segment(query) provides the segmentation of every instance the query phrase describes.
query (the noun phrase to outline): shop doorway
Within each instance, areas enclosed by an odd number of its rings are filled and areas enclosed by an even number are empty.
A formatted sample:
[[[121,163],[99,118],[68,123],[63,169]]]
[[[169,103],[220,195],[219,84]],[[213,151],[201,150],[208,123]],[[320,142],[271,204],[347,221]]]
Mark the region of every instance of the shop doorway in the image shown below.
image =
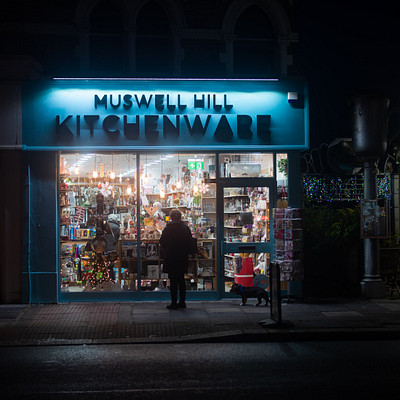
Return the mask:
[[[272,178],[242,178],[238,179],[226,179],[218,188],[218,198],[220,206],[219,220],[221,245],[221,256],[223,272],[221,282],[221,291],[224,296],[229,296],[234,284],[245,286],[258,286],[267,289],[269,284],[269,265],[274,252],[272,211],[276,203],[276,181]]]

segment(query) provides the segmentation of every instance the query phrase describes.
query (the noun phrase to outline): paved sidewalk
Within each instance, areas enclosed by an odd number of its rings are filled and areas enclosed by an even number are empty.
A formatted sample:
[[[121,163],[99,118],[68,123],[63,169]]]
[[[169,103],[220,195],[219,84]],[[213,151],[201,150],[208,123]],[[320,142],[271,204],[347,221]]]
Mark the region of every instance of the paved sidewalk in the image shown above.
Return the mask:
[[[290,322],[291,326],[278,326],[270,319],[270,308],[265,306],[253,307],[254,301],[250,300],[245,308],[240,306],[240,300],[228,300],[215,301],[191,301],[187,303],[188,308],[183,310],[166,310],[166,301],[148,302],[89,303],[70,303],[35,305],[0,305],[0,346],[96,344],[119,343],[145,343],[239,341],[329,340],[350,339],[400,339],[400,300],[367,300],[363,299],[298,301],[282,304],[282,316],[284,321]],[[259,323],[266,319],[268,323],[265,327]]]

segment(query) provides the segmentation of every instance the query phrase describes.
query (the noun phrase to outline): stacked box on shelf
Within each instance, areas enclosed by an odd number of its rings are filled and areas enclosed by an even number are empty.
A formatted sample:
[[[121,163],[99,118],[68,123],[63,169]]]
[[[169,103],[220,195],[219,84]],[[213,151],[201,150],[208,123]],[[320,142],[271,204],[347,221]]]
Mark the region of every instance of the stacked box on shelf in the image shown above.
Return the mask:
[[[287,208],[283,209],[274,209],[274,235],[276,243],[275,261],[280,264],[281,276],[281,281],[291,281],[303,279],[303,266],[302,261],[303,255],[302,251],[303,245],[302,218],[301,209]]]

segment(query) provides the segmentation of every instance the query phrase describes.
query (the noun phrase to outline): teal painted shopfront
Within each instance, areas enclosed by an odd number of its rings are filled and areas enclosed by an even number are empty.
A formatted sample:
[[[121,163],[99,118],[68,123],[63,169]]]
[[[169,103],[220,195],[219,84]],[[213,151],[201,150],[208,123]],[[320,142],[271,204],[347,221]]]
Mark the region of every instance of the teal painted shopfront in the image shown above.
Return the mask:
[[[300,152],[308,148],[308,115],[306,85],[301,81],[259,80],[55,79],[50,81],[25,85],[23,92],[23,142],[26,188],[24,201],[26,213],[24,229],[23,302],[162,300],[169,298],[168,277],[163,271],[163,261],[158,241],[171,209],[178,208],[197,239],[199,253],[191,258],[186,278],[188,299],[218,299],[231,296],[229,291],[234,281],[246,285],[267,284],[269,263],[275,257],[274,208],[301,207]],[[104,248],[100,250],[95,221],[104,221]],[[299,282],[284,283],[284,290],[299,291]],[[113,220],[117,228],[112,231]]]

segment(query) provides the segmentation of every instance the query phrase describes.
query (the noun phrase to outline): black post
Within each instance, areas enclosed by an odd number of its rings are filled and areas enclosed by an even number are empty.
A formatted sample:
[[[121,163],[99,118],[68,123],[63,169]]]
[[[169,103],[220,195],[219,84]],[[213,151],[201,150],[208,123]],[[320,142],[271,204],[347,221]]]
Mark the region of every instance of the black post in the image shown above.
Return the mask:
[[[364,161],[364,200],[377,200],[376,163],[380,155],[384,154],[387,150],[388,134],[388,113],[389,101],[385,96],[370,94],[362,94],[354,97],[353,121],[354,126],[353,135],[353,147],[357,156]],[[385,298],[385,284],[380,277],[379,258],[379,238],[364,238],[364,275],[361,285],[362,291],[365,296],[369,298]]]
[[[294,324],[290,322],[282,320],[281,288],[280,281],[280,268],[279,263],[271,262],[269,267],[270,289],[270,319],[266,319],[259,322],[260,325],[267,328],[288,328],[293,327]],[[271,320],[274,321],[276,322],[271,322]]]

